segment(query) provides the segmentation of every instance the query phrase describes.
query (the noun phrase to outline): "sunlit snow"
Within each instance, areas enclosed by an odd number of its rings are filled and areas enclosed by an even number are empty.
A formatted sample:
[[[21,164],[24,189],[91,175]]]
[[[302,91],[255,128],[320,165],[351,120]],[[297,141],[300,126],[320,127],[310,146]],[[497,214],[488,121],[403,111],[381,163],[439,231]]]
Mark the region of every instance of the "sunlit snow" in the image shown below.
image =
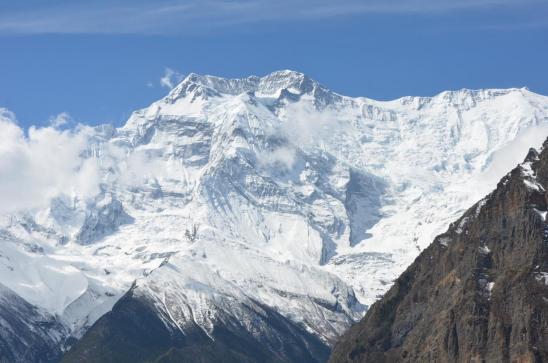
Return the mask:
[[[191,319],[209,333],[218,309],[245,316],[242,303],[268,305],[326,340],[334,338],[363,315],[365,308],[377,299],[424,248],[466,209],[494,188],[498,180],[521,160],[530,146],[539,146],[548,134],[548,98],[523,89],[444,92],[433,97],[408,97],[386,102],[337,95],[300,73],[283,70],[261,78],[230,80],[192,74],[161,100],[142,110],[136,111],[122,128],[100,127],[63,132],[48,128],[48,132],[72,142],[63,158],[72,158],[69,170],[53,164],[61,179],[43,179],[35,172],[34,153],[51,151],[46,143],[34,152],[34,143],[18,132],[13,120],[3,120],[14,132],[10,142],[25,151],[27,175],[36,175],[47,198],[33,205],[30,198],[17,210],[5,210],[0,233],[0,282],[30,302],[57,316],[77,335],[108,310],[134,283],[138,292],[152,296],[167,323],[182,327]],[[18,164],[9,150],[0,149],[0,172],[3,177]]]

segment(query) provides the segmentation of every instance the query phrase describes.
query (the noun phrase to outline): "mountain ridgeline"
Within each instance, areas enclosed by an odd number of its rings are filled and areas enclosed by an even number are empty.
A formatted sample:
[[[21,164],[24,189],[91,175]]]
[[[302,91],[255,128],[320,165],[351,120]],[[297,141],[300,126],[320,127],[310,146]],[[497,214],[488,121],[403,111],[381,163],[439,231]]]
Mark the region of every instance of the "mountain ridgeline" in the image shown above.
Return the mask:
[[[340,341],[332,359],[362,359],[375,347],[375,359],[401,357],[416,361],[429,361],[418,349],[437,352],[439,360],[497,356],[495,347],[485,353],[477,349],[495,339],[512,356],[522,340],[529,338],[523,355],[543,350],[534,327],[544,312],[516,323],[514,309],[529,315],[531,293],[542,301],[546,269],[530,244],[543,227],[543,156],[521,166],[499,189],[428,247],[432,241],[477,200],[493,190],[498,180],[521,160],[529,145],[540,145],[548,133],[548,98],[523,88],[446,91],[431,97],[406,97],[389,101],[339,95],[302,73],[287,70],[237,79],[190,74],[163,98],[134,113],[121,128],[105,125],[59,130],[50,126],[32,136],[61,136],[52,149],[41,147],[16,124],[14,115],[0,108],[0,125],[13,136],[13,150],[29,150],[4,154],[22,175],[39,175],[54,161],[57,178],[39,183],[32,178],[30,201],[0,214],[0,363],[69,362],[241,362],[324,362],[340,336],[359,320],[425,248],[429,247],[387,296],[397,309],[373,307],[366,321],[377,315],[382,326],[371,330],[356,349],[349,347],[357,341]],[[448,324],[450,335],[415,346],[423,338],[412,334],[429,312],[443,307],[426,303],[436,298],[450,310],[440,312],[429,326]],[[494,327],[483,314],[495,314],[505,321]],[[418,278],[433,289],[425,291],[412,284]],[[533,275],[523,275],[536,263]]]
[[[499,182],[495,191],[477,203],[433,242],[396,281],[384,297],[372,306],[362,321],[351,328],[335,346],[330,359],[331,363],[354,362],[498,362],[535,363],[548,362],[548,225],[546,221],[548,198],[548,139],[539,155],[534,149],[530,150],[524,162],[514,169]]]
[[[271,327],[268,331],[249,333],[245,325],[251,323],[245,321],[248,317],[238,317],[227,315],[219,316],[209,332],[201,328],[196,324],[187,324],[183,329],[170,323],[158,310],[150,296],[142,296],[135,287],[114,305],[113,310],[99,319],[62,359],[61,363],[71,363],[86,362],[90,363],[185,362],[232,362],[236,363],[269,362],[297,362],[310,363],[327,361],[330,349],[326,344],[316,337],[269,308],[257,305],[248,307],[252,319],[256,319],[255,324]]]

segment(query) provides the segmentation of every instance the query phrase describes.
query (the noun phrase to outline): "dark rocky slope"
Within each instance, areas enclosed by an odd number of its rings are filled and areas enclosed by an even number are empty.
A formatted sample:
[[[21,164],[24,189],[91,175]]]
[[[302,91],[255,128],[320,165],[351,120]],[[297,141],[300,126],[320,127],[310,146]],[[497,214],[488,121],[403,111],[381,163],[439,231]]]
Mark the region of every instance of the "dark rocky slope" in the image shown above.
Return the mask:
[[[50,363],[57,362],[62,354],[62,343],[60,338],[63,333],[63,327],[55,321],[54,317],[46,315],[20,297],[11,290],[0,284],[0,363]]]
[[[62,359],[62,363],[121,363],[125,362],[132,363],[147,362],[164,363],[175,362],[179,363],[232,362],[325,362],[329,357],[329,347],[311,334],[270,309],[263,306],[266,315],[256,318],[266,320],[262,322],[272,328],[267,335],[257,332],[251,334],[241,323],[228,316],[220,317],[209,337],[199,326],[185,326],[184,331],[179,327],[170,325],[160,318],[161,314],[155,307],[153,302],[138,294],[132,289],[114,306],[113,310],[98,320]]]
[[[546,221],[548,178],[548,140],[539,154],[532,148],[524,163],[513,170],[499,182],[495,191],[476,204],[434,241],[397,280],[383,298],[372,306],[362,321],[354,326],[342,337],[333,350],[330,362],[528,362],[548,362],[548,227]]]

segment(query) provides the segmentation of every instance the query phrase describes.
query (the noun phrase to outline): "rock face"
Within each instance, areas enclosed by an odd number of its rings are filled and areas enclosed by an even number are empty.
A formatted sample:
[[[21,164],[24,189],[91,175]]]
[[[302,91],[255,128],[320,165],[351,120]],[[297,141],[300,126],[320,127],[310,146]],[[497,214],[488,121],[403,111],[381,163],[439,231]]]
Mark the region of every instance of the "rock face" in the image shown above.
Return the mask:
[[[103,199],[96,202],[86,211],[85,220],[80,230],[76,236],[76,241],[83,244],[88,244],[116,231],[119,226],[133,222],[133,220],[124,210],[122,205],[119,200],[114,199],[109,195],[105,195]]]
[[[333,350],[330,362],[548,362],[548,226],[546,222],[548,175],[548,140],[539,154],[532,148],[525,161],[504,177],[498,184],[496,190],[476,204],[434,241],[396,281],[394,285],[381,300],[374,304],[361,322],[352,327],[340,340]]]

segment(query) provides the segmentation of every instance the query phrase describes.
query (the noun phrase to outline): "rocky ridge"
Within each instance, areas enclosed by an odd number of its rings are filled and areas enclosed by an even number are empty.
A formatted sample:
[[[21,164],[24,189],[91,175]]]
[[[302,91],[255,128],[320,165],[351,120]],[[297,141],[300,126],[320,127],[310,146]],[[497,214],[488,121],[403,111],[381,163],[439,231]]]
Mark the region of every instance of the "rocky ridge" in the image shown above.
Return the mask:
[[[435,240],[396,281],[384,297],[373,305],[362,321],[351,328],[335,346],[329,362],[548,362],[548,226],[547,221],[548,139],[540,154],[531,148],[524,162],[514,169],[498,183],[496,190],[477,203]]]

